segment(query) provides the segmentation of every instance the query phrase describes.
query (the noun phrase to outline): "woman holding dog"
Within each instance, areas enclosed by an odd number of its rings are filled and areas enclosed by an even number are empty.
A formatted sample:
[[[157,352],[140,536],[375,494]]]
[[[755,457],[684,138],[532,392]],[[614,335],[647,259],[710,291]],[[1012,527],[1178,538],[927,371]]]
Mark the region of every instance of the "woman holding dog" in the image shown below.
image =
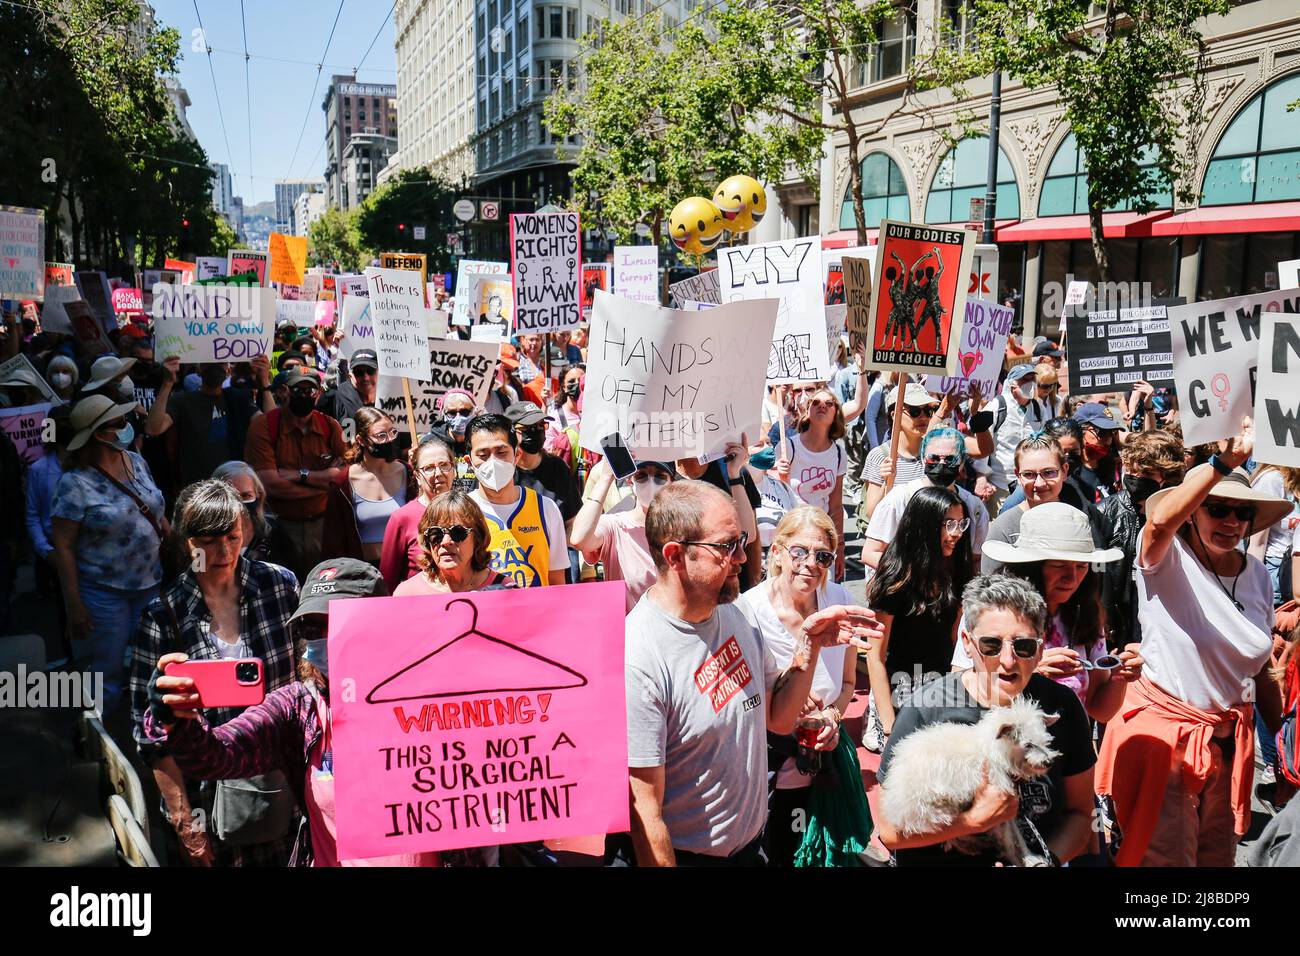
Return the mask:
[[[1144,677],[1128,686],[1122,709],[1107,729],[1099,757],[1098,792],[1111,797],[1125,837],[1116,864],[1130,866],[1234,866],[1237,840],[1248,830],[1254,751],[1254,710],[1257,705],[1271,733],[1279,726],[1279,689],[1269,675],[1273,587],[1263,563],[1238,548],[1253,530],[1268,527],[1291,512],[1291,503],[1250,485],[1242,466],[1252,455],[1255,429],[1247,417],[1238,436],[1220,444],[1218,453],[1188,472],[1182,484],[1155,492],[1148,500],[1136,558],[1139,619],[1146,665]]]

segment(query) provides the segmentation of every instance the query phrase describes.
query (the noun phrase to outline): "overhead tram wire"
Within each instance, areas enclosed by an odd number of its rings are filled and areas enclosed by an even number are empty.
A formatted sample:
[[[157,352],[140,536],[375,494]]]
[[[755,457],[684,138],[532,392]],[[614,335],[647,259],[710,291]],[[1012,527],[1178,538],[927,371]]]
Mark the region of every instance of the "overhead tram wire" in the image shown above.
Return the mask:
[[[218,86],[212,61],[212,47],[208,43],[208,39],[198,6],[197,0],[193,0],[194,9],[206,51],[223,137],[229,163],[233,166],[233,154],[230,147]],[[251,187],[251,169],[250,171],[250,189]]]
[[[253,140],[251,130],[251,89],[249,59],[247,47],[247,36],[244,0],[240,0],[241,26],[243,37],[245,64],[246,96],[246,115],[248,139],[250,195],[253,181]]]
[[[307,126],[310,120],[315,102],[315,98],[319,83],[321,72],[346,0],[340,0],[320,61],[316,65],[316,73],[306,112],[297,142],[285,175],[286,180],[291,178],[295,161]]]
[[[396,4],[395,0],[384,20],[380,25],[366,50],[358,64],[353,69],[354,75],[358,75],[365,62],[383,30],[391,18],[395,10]]]

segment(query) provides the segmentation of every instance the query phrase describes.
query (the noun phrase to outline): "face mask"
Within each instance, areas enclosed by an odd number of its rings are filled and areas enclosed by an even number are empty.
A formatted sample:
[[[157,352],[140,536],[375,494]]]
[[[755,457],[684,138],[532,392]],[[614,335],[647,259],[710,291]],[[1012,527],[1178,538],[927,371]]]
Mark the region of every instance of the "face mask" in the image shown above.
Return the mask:
[[[134,439],[135,435],[133,426],[129,423],[126,426],[116,432],[116,440],[106,440],[105,443],[119,450],[125,451],[130,446]]]
[[[258,502],[256,499],[252,501],[242,502],[250,518],[254,520],[256,519],[258,512]]]
[[[936,485],[942,487],[951,486],[955,482],[960,471],[960,464],[952,465],[942,462],[936,463],[925,463],[924,468],[925,476]]]
[[[1020,385],[1019,389],[1021,396],[1027,400],[1031,400],[1035,398],[1037,394],[1037,381],[1030,379]]]
[[[450,430],[453,434],[462,435],[464,434],[471,416],[467,414],[449,414],[446,419]]]
[[[648,508],[655,497],[667,482],[659,478],[651,478],[643,482],[633,482],[632,488],[639,505],[644,509]]]
[[[399,456],[399,451],[396,439],[390,441],[370,446],[370,453],[375,457],[387,462],[392,462]]]
[[[327,639],[306,640],[303,660],[311,664],[324,676],[328,677]]]
[[[1144,502],[1161,487],[1159,482],[1154,479],[1141,476],[1129,475],[1122,475],[1122,482],[1124,489],[1129,495],[1133,502],[1138,503]]]
[[[571,383],[564,388],[567,396],[575,401],[580,397],[581,391],[581,385],[578,383]]]
[[[51,377],[52,384],[58,389],[64,389],[70,387],[72,383],[72,376],[68,373],[54,373]]]
[[[1077,452],[1070,452],[1065,454],[1064,459],[1065,463],[1068,467],[1068,471],[1070,475],[1078,474],[1082,466],[1082,461],[1081,454]]]
[[[494,457],[483,463],[474,466],[474,471],[479,483],[489,490],[499,491],[513,482],[515,470],[514,462],[504,461]]]
[[[298,417],[304,417],[310,414],[315,406],[315,397],[295,393],[291,393],[288,404],[288,407],[292,414]]]
[[[1109,446],[1104,444],[1090,433],[1085,433],[1084,440],[1085,446],[1087,450],[1096,456],[1104,456],[1108,454],[1109,450]]]
[[[545,441],[545,432],[526,432],[520,436],[519,442],[519,446],[521,450],[529,454],[535,454],[541,452]]]

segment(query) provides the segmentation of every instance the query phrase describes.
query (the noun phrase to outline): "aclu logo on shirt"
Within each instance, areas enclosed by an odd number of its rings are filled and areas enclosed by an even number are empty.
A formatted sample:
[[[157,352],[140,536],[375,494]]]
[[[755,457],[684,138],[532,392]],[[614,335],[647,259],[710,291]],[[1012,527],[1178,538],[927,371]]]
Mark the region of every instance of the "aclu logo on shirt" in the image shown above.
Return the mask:
[[[717,714],[753,680],[753,675],[741,651],[737,639],[732,635],[716,653],[707,658],[694,674],[694,680],[700,693],[707,696]]]

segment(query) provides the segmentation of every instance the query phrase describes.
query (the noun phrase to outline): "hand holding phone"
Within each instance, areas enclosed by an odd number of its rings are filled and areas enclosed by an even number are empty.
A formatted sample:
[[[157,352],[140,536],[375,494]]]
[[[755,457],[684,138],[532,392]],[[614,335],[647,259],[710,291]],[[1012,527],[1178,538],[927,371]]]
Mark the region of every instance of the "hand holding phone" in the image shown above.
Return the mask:
[[[601,450],[611,469],[616,479],[622,480],[630,476],[637,470],[637,466],[629,450],[620,435],[616,433],[611,433],[600,440]]]
[[[198,706],[202,708],[225,707],[247,707],[261,702],[265,695],[263,662],[255,657],[244,659],[208,661],[190,660],[161,662],[163,673],[169,678],[188,678],[192,683],[192,693],[198,694]]]

